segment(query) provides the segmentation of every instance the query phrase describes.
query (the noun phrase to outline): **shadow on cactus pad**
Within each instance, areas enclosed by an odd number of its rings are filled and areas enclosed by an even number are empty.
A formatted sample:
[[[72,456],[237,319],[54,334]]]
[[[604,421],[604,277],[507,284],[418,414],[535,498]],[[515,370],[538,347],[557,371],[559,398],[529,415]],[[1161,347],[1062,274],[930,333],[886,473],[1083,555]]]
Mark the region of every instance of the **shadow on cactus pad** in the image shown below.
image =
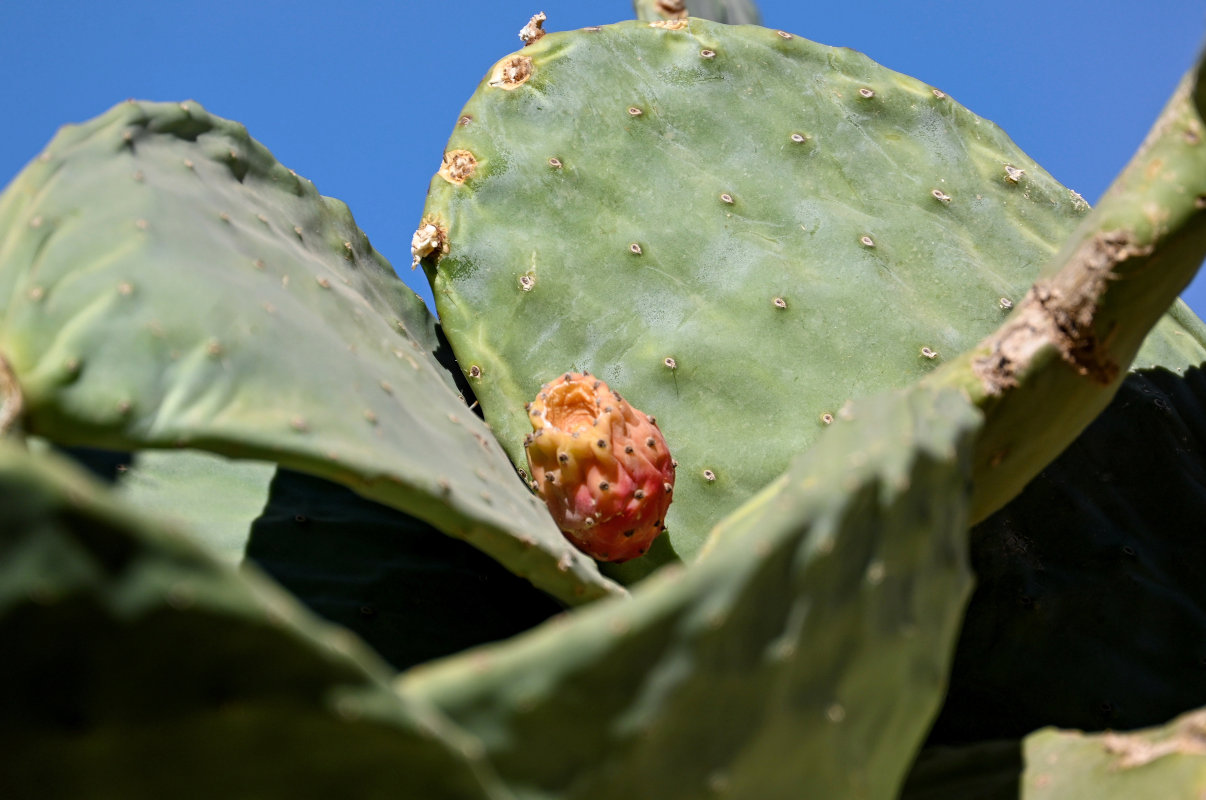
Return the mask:
[[[1160,367],[1130,374],[1107,410],[1013,502],[972,530],[971,557],[978,581],[957,648],[947,701],[932,731],[931,744],[1017,737],[1047,725],[1086,730],[1129,729],[1160,724],[1185,711],[1206,705],[1206,549],[1202,545],[1202,522],[1206,514],[1206,377],[1198,366],[1180,375]]]
[[[402,669],[479,644],[513,636],[562,610],[557,602],[476,549],[408,515],[363,498],[332,482],[280,468],[271,484],[267,506],[252,528],[246,557],[320,615],[355,632],[395,668]]]
[[[1004,800],[1018,800],[1023,769],[1023,743],[1019,740],[1002,740],[955,746],[932,746],[924,748],[918,756],[900,792],[898,800]]]

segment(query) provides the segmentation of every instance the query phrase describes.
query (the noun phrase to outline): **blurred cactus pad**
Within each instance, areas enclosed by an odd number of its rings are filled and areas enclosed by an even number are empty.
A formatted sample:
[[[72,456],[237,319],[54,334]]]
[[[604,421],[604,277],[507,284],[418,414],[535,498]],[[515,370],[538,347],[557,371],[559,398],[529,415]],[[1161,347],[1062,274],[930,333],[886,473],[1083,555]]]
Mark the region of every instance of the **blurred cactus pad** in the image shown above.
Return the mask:
[[[855,51],[824,46],[785,32],[692,19],[552,33],[497,64],[462,111],[430,189],[424,222],[442,230],[442,245],[425,258],[442,324],[494,429],[516,464],[523,461],[524,402],[557,373],[571,368],[595,373],[657,419],[679,464],[676,498],[667,518],[667,532],[644,561],[609,571],[631,577],[655,563],[696,554],[712,525],[781,472],[853,398],[911,383],[995,329],[1089,208],[1016,147],[1004,132],[932,86],[882,67]]]

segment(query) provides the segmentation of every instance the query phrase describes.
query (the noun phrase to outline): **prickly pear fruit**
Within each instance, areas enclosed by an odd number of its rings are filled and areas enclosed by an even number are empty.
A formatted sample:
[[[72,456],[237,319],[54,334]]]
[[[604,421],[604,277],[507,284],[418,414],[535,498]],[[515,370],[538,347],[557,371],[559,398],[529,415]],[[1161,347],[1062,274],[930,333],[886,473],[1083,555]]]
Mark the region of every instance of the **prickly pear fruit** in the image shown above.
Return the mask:
[[[537,398],[526,406],[534,432],[525,438],[525,447],[534,489],[543,497],[557,525],[574,545],[597,560],[621,562],[643,555],[664,528],[665,513],[672,499],[676,465],[654,418],[634,408],[603,381],[587,373],[568,373],[542,386]]]

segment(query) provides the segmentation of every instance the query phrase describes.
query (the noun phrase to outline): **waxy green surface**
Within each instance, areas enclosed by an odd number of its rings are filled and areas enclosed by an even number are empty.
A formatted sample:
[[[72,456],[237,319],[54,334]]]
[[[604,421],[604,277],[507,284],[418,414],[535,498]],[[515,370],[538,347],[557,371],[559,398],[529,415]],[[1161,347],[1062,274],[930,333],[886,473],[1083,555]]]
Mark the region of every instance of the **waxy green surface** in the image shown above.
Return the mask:
[[[957,391],[916,387],[855,403],[852,420],[828,430],[814,449],[795,460],[785,475],[721,525],[709,552],[689,567],[664,569],[634,589],[632,599],[599,602],[505,642],[415,668],[399,683],[402,691],[433,702],[464,730],[479,737],[502,778],[522,797],[593,798],[795,797],[893,799],[944,693],[949,657],[972,581],[966,558],[970,452],[981,416]]]
[[[1161,727],[1123,733],[1084,734],[1078,731],[1046,729],[1034,733],[1025,740],[1026,765],[1020,800],[1130,800],[1134,798],[1200,798],[1206,793],[1206,709],[1183,714]]]
[[[228,456],[269,461],[341,482],[365,496],[404,510],[477,547],[564,602],[574,603],[621,591],[563,539],[540,503],[530,496],[488,428],[468,408],[438,357],[441,349],[433,317],[370,244],[343,203],[321,196],[312,184],[280,164],[240,125],[209,114],[198,103],[126,103],[83,125],[65,127],[0,196],[0,354],[10,363],[24,394],[26,430],[63,444],[131,451],[143,448],[195,447]]]
[[[995,127],[928,85],[881,67],[855,51],[826,47],[779,31],[690,20],[681,31],[636,22],[547,36],[516,55],[531,60],[531,78],[510,90],[488,75],[463,112],[446,149],[471,151],[477,167],[460,185],[434,177],[425,216],[447,227],[447,254],[424,259],[445,330],[490,422],[514,461],[522,464],[523,404],[555,374],[572,369],[595,372],[639,408],[656,417],[680,466],[668,523],[669,541],[641,562],[695,554],[713,523],[782,472],[793,455],[806,449],[848,399],[911,382],[995,329],[1088,206],[1056,182]],[[633,561],[628,577],[651,566]]]

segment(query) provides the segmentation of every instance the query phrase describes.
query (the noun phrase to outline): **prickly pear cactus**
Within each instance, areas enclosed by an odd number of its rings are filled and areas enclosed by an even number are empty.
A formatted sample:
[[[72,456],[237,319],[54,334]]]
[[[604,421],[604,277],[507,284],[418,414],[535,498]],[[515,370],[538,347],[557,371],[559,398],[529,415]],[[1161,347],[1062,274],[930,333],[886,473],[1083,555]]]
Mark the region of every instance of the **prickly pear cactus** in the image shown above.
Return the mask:
[[[145,450],[126,452],[84,447],[62,447],[40,437],[30,436],[25,441],[31,452],[36,454],[51,453],[68,458],[110,486],[118,498],[131,505],[157,515],[189,530],[191,535],[217,555],[233,565],[242,561],[251,525],[263,508],[276,465],[259,461],[231,459],[197,450]]]
[[[230,564],[239,564],[243,559],[251,526],[263,509],[276,465],[257,461],[229,459],[197,450],[143,450],[124,455],[118,466],[114,487],[116,496],[130,505],[185,527],[214,553]],[[78,456],[78,449],[70,454]]]
[[[1200,576],[1203,554],[1199,522],[1203,495],[1201,363],[1206,359],[1201,323],[1172,308],[1186,335],[1155,348],[1144,335],[1206,258],[1206,122],[1206,62],[1199,60],[1178,86],[1138,152],[1006,323],[982,343],[923,379],[922,384],[949,381],[963,386],[987,415],[975,456],[973,508],[994,505],[982,498],[1027,481],[1046,465],[1020,496],[971,532],[978,585],[958,646],[947,703],[930,736],[933,743],[1012,738],[1041,724],[1123,727],[1148,724],[1204,702],[1200,645],[1206,632]],[[952,748],[930,747],[919,762],[907,797],[923,797],[928,787],[963,797],[968,762],[1000,773],[987,745],[966,744]],[[1088,796],[1190,796],[1192,775],[1169,770],[1140,790],[1151,775],[1097,783]],[[1077,780],[1038,772],[1027,792],[1058,785],[1055,796],[1075,796]],[[1075,774],[1076,764],[1063,767],[1054,753],[1051,769]],[[1089,427],[1051,464],[1076,431]],[[1027,745],[1030,768],[1041,760]],[[1137,358],[1138,369],[1128,375],[1123,369]]]
[[[682,440],[695,479],[677,550],[698,560],[657,574],[627,597],[560,538],[455,392],[432,320],[397,286],[342,208],[291,177],[238,128],[193,106],[130,106],[65,135],[0,198],[0,437],[25,429],[63,442],[127,448],[192,445],[325,475],[420,516],[565,599],[618,595],[500,643],[414,669],[391,687],[372,656],[316,625],[251,572],[242,576],[116,504],[50,456],[34,459],[0,438],[0,672],[23,690],[0,699],[0,747],[20,765],[0,780],[56,793],[179,794],[181,783],[214,794],[387,793],[401,785],[426,797],[791,796],[894,798],[948,686],[950,658],[970,586],[967,528],[981,495],[1003,503],[1109,402],[1146,334],[1206,254],[1205,81],[1189,76],[1129,169],[999,329],[995,323],[1080,206],[1000,135],[935,91],[852,56],[774,32],[676,20],[551,36],[499,64],[465,112],[413,242],[454,330],[466,378],[487,395],[513,456],[515,408],[543,382],[576,367],[603,371]],[[1088,569],[1166,603],[1117,602],[1173,623],[1143,628],[1129,663],[1175,663],[1155,678],[1189,681],[1202,615],[1175,613],[1198,569],[1144,533],[1139,548],[1103,537]],[[290,539],[309,514],[369,543],[414,528],[341,488],[285,468],[274,479],[260,554]],[[1193,717],[1170,732],[1113,743],[1136,776],[1167,756],[1200,755],[1201,721]],[[987,791],[999,792],[1017,747],[1007,742],[928,761],[912,797],[942,783],[944,765],[989,764]],[[1153,425],[1152,444],[1198,461],[1194,391],[1184,425]],[[243,768],[249,756],[289,766],[233,786],[201,756]],[[1146,365],[1202,349],[1164,335],[1140,357]],[[1158,770],[1158,793],[1183,791],[1201,770]],[[828,410],[848,395],[899,382],[909,387]],[[374,386],[397,400],[399,420],[383,423]],[[1200,379],[1180,362],[1164,399]],[[260,342],[289,340],[311,371]],[[1065,640],[1088,662],[1092,625]],[[1029,764],[1045,770],[1062,756],[1035,746]],[[1191,640],[1179,651],[1156,634]],[[982,326],[995,332],[965,351]],[[1043,772],[1026,789],[1054,785]]]
[[[588,370],[657,418],[680,464],[676,501],[668,515],[669,546],[632,564],[695,554],[712,524],[784,469],[792,454],[807,448],[850,398],[908,384],[994,329],[1088,207],[1015,147],[1001,131],[932,87],[881,67],[856,52],[821,46],[784,32],[689,19],[676,28],[637,22],[551,35],[500,61],[465,107],[430,190],[423,229],[433,231],[417,252],[431,279],[443,326],[497,434],[518,464],[527,423],[522,406],[542,384],[567,369]]]

